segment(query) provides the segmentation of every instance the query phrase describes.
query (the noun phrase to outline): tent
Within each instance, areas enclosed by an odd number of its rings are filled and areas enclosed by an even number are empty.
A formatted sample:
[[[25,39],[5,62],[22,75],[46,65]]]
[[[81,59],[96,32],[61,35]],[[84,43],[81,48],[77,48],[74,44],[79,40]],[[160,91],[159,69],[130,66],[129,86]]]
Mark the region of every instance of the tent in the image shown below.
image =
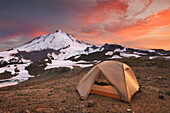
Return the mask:
[[[138,91],[139,91],[139,86],[135,76],[131,68],[127,65],[123,63],[116,61],[105,61],[103,62],[98,64],[91,69],[80,81],[76,88],[80,95],[81,100],[82,99],[86,99],[88,96],[90,92],[96,94],[110,97],[116,99],[124,101],[129,103],[130,102],[133,95]]]

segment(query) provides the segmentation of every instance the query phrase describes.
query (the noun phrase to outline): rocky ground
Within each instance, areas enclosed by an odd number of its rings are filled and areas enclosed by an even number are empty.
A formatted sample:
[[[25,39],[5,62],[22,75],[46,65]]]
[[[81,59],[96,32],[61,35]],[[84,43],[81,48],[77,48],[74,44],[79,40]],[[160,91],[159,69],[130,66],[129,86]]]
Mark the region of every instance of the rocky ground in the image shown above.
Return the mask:
[[[91,112],[91,113],[120,112],[124,113],[127,112],[146,113],[144,112],[151,113],[166,113],[170,111],[170,87],[169,89],[170,83],[170,74],[169,76],[170,71],[169,66],[170,68],[170,60],[157,59],[151,60],[144,59],[140,58],[141,59],[118,59],[121,61],[131,66],[136,76],[140,86],[140,91],[134,95],[130,104],[125,103],[114,99],[93,94],[89,95],[88,100],[80,100],[79,95],[75,89],[75,88],[79,81],[91,68],[86,68],[82,69],[77,67],[74,68],[74,70],[69,70],[65,68],[56,70],[55,69],[50,72],[46,72],[41,74],[41,75],[19,84],[15,86],[6,87],[4,88],[0,88],[0,113],[10,112],[11,113],[27,113],[38,112],[42,113],[42,112],[46,113],[65,112],[72,113],[70,112],[78,113],[82,113]]]

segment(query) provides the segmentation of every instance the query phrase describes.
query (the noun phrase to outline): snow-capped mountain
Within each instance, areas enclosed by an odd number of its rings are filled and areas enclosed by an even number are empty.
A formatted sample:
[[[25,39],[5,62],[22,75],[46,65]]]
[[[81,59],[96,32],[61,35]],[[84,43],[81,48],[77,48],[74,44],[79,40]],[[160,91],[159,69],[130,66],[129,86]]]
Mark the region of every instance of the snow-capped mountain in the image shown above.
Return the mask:
[[[17,63],[21,63],[28,62],[28,60],[34,61],[48,57],[52,58],[53,59],[66,59],[73,56],[83,54],[87,54],[96,50],[99,49],[100,46],[90,45],[92,44],[85,43],[74,38],[71,35],[60,30],[55,31],[57,32],[52,33],[47,36],[45,35],[41,35],[40,37],[36,38],[31,41],[26,43],[23,45],[19,47],[14,48],[7,51],[0,52],[0,64],[8,64],[8,63],[12,64]],[[88,52],[87,50],[88,47]]]
[[[128,58],[132,58],[130,57],[136,58],[145,57],[145,59],[152,59],[156,58],[167,59],[165,60],[170,59],[170,51],[166,51],[162,49],[139,49],[127,48],[124,46],[123,46],[116,44],[106,44],[100,47],[99,51],[98,51],[91,53],[87,54],[83,54],[69,58],[69,60],[76,61],[82,60],[89,61],[96,61],[96,62],[100,61],[100,62],[104,60],[111,59]]]
[[[81,51],[92,45],[84,43],[83,42],[78,40],[74,38],[70,35],[60,30],[57,30],[57,31],[48,35],[49,36],[43,35],[27,43],[22,46],[15,48],[14,49],[21,51],[30,52],[35,51],[39,51],[47,49],[59,50],[60,49],[69,47],[76,51],[77,52]]]
[[[70,35],[60,30],[57,30],[57,31],[48,35],[49,36],[43,35],[41,36],[32,40],[33,41],[28,42],[21,46],[7,50],[7,51],[0,52],[0,75],[2,74],[4,76],[0,76],[0,83],[0,87],[3,87],[11,85],[15,85],[19,83],[20,82],[27,80],[31,77],[35,77],[33,76],[37,74],[29,74],[35,69],[33,68],[43,71],[49,70],[52,68],[67,67],[72,69],[77,66],[83,68],[92,66],[100,62],[105,60],[125,58],[129,58],[131,57],[136,58],[153,59],[157,58],[166,59],[164,60],[170,59],[170,51],[166,51],[161,49],[139,49],[127,48],[123,46],[116,44],[106,44],[102,46],[93,45],[85,43],[74,38]],[[10,72],[10,76],[6,76],[6,74],[9,74]],[[38,74],[37,76],[39,75],[40,76],[42,74]]]
[[[170,55],[170,51],[161,50],[157,49],[139,49],[127,48],[123,46],[116,44],[106,44],[102,46],[98,46],[85,43],[74,38],[71,35],[60,30],[57,30],[57,31],[48,35],[49,36],[43,35],[41,36],[32,40],[32,41],[28,42],[21,46],[11,49],[7,51],[0,52],[0,67],[4,66],[8,64],[25,63],[32,61],[34,61],[47,58],[58,60],[70,59],[76,59],[80,57],[83,58],[88,57],[86,58],[87,60],[90,55],[94,56],[89,59],[100,59],[102,56],[105,59],[111,59],[127,57],[133,57],[138,58],[142,56],[166,56],[166,57]]]

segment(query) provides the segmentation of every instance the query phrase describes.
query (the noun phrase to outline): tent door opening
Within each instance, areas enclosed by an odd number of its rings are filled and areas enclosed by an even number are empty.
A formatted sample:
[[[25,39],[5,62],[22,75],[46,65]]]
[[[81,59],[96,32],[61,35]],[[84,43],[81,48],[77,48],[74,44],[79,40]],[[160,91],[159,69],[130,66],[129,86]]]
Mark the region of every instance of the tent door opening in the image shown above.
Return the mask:
[[[93,84],[90,92],[94,94],[105,96],[120,100],[120,96],[119,96],[115,87],[110,84],[108,80],[104,77],[102,73],[100,71],[100,73],[96,78],[94,84]]]

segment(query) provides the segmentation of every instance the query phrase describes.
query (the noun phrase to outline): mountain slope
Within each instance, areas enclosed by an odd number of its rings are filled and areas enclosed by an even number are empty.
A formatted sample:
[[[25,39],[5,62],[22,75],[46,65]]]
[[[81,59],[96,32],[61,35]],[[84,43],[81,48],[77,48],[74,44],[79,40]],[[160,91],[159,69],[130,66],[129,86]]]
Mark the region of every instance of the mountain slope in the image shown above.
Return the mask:
[[[55,31],[57,32],[52,33],[47,36],[43,35],[30,41],[19,47],[14,48],[6,51],[0,52],[0,72],[1,76],[3,76],[1,80],[0,81],[0,87],[1,87],[18,84],[18,83],[28,79],[28,78],[32,77],[39,76],[43,73],[49,71],[54,69],[52,68],[57,68],[66,67],[72,69],[76,67],[84,68],[86,67],[90,67],[105,60],[111,60],[115,59],[118,60],[122,59],[131,58],[131,56],[133,60],[143,59],[144,61],[146,60],[158,58],[165,60],[170,59],[170,51],[167,51],[159,49],[155,50],[147,49],[139,49],[127,48],[123,46],[116,44],[106,44],[102,46],[98,46],[85,43],[74,38],[70,35],[60,30]]]
[[[0,52],[0,67],[6,66],[8,64],[26,63],[31,61],[35,61],[47,58],[54,60],[74,59],[70,57],[75,57],[75,59],[76,59],[82,55],[84,60],[87,60],[90,55],[90,59],[96,59],[100,60],[101,57],[104,57],[101,59],[112,59],[126,57],[133,57],[138,58],[144,56],[152,56],[148,58],[160,58],[158,57],[169,59],[170,53],[170,51],[166,51],[161,49],[151,49],[153,50],[147,49],[139,49],[127,48],[123,46],[116,44],[106,44],[102,46],[98,46],[85,43],[74,38],[71,35],[60,30],[57,30],[57,31],[48,35],[49,36],[43,35],[41,36],[32,40],[32,41],[28,42],[23,45],[19,47],[14,48],[7,51]],[[88,57],[86,58],[83,57]]]
[[[93,52],[94,50],[99,48],[99,46],[97,46],[85,43],[74,38],[70,35],[60,30],[57,30],[57,31],[48,35],[49,36],[43,35],[41,36],[32,40],[33,41],[28,42],[23,45],[19,47],[14,48],[7,51],[0,52],[0,67],[1,67],[7,64],[25,63],[29,60],[34,61],[42,59],[49,57],[53,59],[66,59],[72,56],[78,55],[81,54],[88,54],[89,52]],[[84,51],[88,48],[90,48],[90,51]],[[25,60],[26,59],[28,60]]]
[[[21,51],[29,52],[34,51],[39,51],[47,49],[49,49],[60,50],[58,49],[69,47],[69,46],[78,51],[81,50],[83,50],[87,48],[88,47],[90,47],[90,44],[86,44],[82,42],[77,40],[70,35],[60,30],[57,30],[57,31],[48,35],[49,36],[43,35],[27,43],[22,46],[15,48],[14,49]]]

